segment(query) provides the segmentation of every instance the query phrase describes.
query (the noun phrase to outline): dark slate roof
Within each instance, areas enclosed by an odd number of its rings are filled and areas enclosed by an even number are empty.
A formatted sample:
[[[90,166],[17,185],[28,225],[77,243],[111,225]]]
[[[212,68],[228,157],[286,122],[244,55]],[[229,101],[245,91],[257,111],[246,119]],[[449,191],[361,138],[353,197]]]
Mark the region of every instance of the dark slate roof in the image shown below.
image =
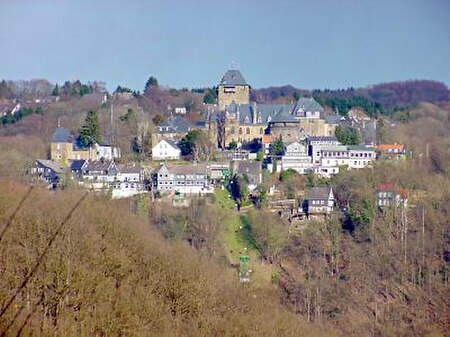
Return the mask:
[[[286,104],[242,104],[238,105],[233,103],[226,107],[226,111],[237,115],[239,112],[239,124],[252,124],[253,118],[253,114],[256,108],[257,117],[257,124],[261,124],[266,125],[281,111],[286,110],[287,112],[291,112],[292,105]],[[217,118],[221,114],[216,114]],[[258,122],[259,120],[262,122]]]
[[[60,173],[59,174],[64,172],[64,168],[57,162],[53,160],[52,160],[39,159],[35,161],[41,165],[41,166],[46,167],[52,170],[56,173]]]
[[[307,199],[328,199],[329,194],[331,189],[332,188],[328,186],[326,187],[315,187],[311,188],[308,194]]]
[[[226,86],[230,85],[231,86],[239,85],[244,86],[248,86],[248,85],[239,70],[228,70],[223,76],[220,82],[220,85]]]
[[[334,115],[325,115],[324,118],[325,122],[329,124],[339,124],[341,120],[342,116],[341,116],[337,114],[332,114]]]
[[[70,165],[70,169],[73,171],[81,171],[82,167],[85,162],[85,160],[73,160]]]
[[[138,173],[140,174],[143,170],[140,166],[134,165],[122,165],[118,167],[118,171],[125,174],[127,173],[131,174],[134,173]]]
[[[236,172],[240,175],[244,175],[245,174],[249,175],[256,176],[260,174],[262,169],[261,162],[257,161],[240,161],[236,164],[238,164]]]
[[[72,136],[69,130],[62,127],[58,127],[53,134],[52,139],[52,143],[68,143],[72,142]]]
[[[282,122],[286,121],[291,122],[295,121],[298,117],[305,116],[305,111],[317,111],[321,112],[324,108],[312,98],[300,98],[297,102],[289,104],[258,104],[254,103],[248,104],[237,104],[233,102],[225,108],[226,111],[237,115],[239,112],[239,124],[252,124],[254,111],[256,111],[257,115],[257,124],[262,124],[266,125],[275,118],[278,118],[274,121]],[[302,108],[303,112],[297,113],[298,108]],[[217,119],[220,114],[213,114]]]
[[[192,124],[184,118],[180,116],[171,116],[166,120],[157,125],[156,130],[156,132],[161,133],[186,133],[190,131],[192,127]],[[162,131],[158,128],[163,127]]]
[[[113,167],[114,165],[113,161],[109,160],[97,160],[95,161],[87,161],[83,167],[84,171],[106,171]]]
[[[339,140],[334,136],[312,136],[307,138],[308,142],[317,141],[333,141],[335,142]]]
[[[322,112],[323,108],[315,99],[311,97],[312,98],[299,98],[295,105],[294,111],[296,111],[300,109],[306,112],[307,111],[317,111]]]
[[[276,122],[280,123],[285,122],[298,122],[298,121],[290,112],[285,109],[281,109],[274,117],[271,121],[272,122]]]
[[[165,141],[174,148],[177,149],[179,149],[179,147],[176,141],[169,139],[164,139],[164,141]]]

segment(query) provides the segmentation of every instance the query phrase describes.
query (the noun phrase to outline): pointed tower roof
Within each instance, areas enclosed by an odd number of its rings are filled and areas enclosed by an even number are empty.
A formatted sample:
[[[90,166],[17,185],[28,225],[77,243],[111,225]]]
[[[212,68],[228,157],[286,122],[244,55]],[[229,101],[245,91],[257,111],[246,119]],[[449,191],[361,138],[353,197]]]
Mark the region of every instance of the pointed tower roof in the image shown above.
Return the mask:
[[[238,85],[245,86],[249,86],[242,75],[239,70],[228,70],[223,76],[221,80],[220,85],[224,85],[225,86],[229,85],[233,86]]]
[[[52,142],[55,143],[70,143],[72,142],[72,138],[71,134],[69,130],[62,127],[58,127],[55,131],[52,136]]]

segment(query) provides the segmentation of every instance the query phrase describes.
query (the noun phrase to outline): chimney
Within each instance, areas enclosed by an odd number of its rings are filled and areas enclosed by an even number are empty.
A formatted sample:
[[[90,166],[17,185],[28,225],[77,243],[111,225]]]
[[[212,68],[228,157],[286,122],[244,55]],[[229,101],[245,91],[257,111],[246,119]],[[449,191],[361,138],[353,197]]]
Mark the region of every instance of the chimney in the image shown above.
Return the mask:
[[[252,123],[255,124],[257,123],[257,106],[256,102],[253,102],[253,107],[252,111],[253,109],[252,118]]]

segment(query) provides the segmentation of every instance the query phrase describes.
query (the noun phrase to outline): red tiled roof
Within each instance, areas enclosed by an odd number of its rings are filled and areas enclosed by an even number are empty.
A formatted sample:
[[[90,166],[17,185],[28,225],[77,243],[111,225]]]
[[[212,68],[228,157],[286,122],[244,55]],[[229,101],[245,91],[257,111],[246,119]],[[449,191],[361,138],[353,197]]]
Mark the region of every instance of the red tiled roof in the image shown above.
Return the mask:
[[[377,191],[395,191],[396,187],[395,183],[389,182],[387,183],[381,183],[377,185]]]
[[[403,144],[399,144],[396,143],[392,144],[379,144],[376,148],[378,149],[376,150],[382,151],[397,150],[397,152],[401,152],[404,151],[405,147],[405,145]]]

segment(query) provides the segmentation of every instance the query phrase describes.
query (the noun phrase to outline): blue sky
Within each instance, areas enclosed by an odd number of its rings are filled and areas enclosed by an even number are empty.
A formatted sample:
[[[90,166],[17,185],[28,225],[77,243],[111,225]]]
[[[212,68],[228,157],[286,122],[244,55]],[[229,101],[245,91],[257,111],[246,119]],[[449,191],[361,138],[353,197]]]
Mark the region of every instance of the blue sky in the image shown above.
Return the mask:
[[[291,0],[268,1],[264,0],[146,0],[75,0],[0,0],[0,78],[11,79],[47,78],[53,82],[62,82],[68,79],[103,80],[111,90],[120,84],[141,91],[149,75],[155,75],[161,84],[177,87],[198,87],[215,85],[233,60],[253,88],[290,84],[305,89],[356,87],[397,80],[420,79],[434,79],[450,84],[450,0],[319,0],[315,1]]]

